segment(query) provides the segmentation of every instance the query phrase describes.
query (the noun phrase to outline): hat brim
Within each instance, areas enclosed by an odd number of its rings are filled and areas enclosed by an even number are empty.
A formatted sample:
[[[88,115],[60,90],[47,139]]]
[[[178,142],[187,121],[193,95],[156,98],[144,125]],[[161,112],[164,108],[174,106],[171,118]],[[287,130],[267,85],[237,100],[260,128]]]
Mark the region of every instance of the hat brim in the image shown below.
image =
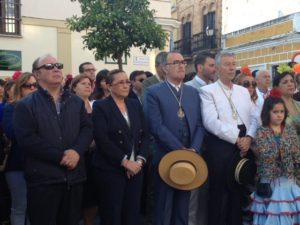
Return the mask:
[[[253,184],[254,183],[254,179],[256,172],[256,165],[253,159],[247,157],[245,158],[241,158],[238,152],[235,152],[232,157],[229,164],[228,163],[227,182],[228,188],[233,191],[237,189],[241,185]]]
[[[176,189],[183,190],[192,190],[197,188],[201,186],[206,180],[208,176],[208,169],[206,163],[202,157],[198,154],[192,151],[188,150],[174,150],[165,155],[161,160],[159,164],[159,174],[162,180],[170,186]],[[190,163],[194,166],[195,170],[196,173],[195,178],[192,182],[186,185],[180,185],[175,183],[170,179],[169,175],[169,171],[172,165],[177,162],[181,162],[179,161],[186,161]]]

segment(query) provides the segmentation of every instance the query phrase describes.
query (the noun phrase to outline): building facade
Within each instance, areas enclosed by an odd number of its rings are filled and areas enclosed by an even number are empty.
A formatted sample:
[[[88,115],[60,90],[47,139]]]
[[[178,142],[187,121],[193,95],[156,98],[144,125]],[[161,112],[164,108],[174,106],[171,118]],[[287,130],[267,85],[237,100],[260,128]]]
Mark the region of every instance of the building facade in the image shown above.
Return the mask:
[[[178,0],[174,3],[173,1],[172,10],[173,19],[174,18],[181,22],[180,28],[175,31],[174,36],[174,50],[180,51],[184,56],[189,63],[187,70],[189,72],[193,71],[192,60],[195,55],[200,52],[206,51],[215,52],[219,50],[221,46],[221,20],[222,22],[221,13],[222,7],[221,0]]]
[[[108,58],[103,61],[95,61],[93,52],[83,48],[82,37],[83,33],[70,32],[66,24],[65,19],[74,15],[81,15],[79,1],[73,2],[69,0],[64,1],[58,0],[46,1],[48,0],[2,0],[0,4],[0,77],[10,76],[18,67],[23,71],[31,71],[32,62],[39,56],[49,53],[58,58],[60,62],[64,63],[63,73],[77,75],[79,64],[86,61],[90,61],[96,66],[97,70],[117,68],[117,64]],[[154,60],[158,50],[149,51],[145,56],[138,48],[131,49],[131,57],[126,59],[123,68],[127,73],[137,69],[155,72]],[[168,33],[172,32],[174,28],[179,27],[178,22],[171,17],[171,0],[150,0],[150,8],[156,10],[155,19],[158,24],[162,25],[163,29]],[[2,59],[12,62],[13,66],[8,69]],[[169,50],[169,42],[165,48]]]
[[[248,65],[252,70],[257,69],[267,69],[273,74],[274,74],[276,66],[282,63],[287,63],[293,61],[300,62],[300,13],[296,13],[285,16],[236,31],[222,36],[222,49],[235,53],[236,55],[238,66],[243,66]]]

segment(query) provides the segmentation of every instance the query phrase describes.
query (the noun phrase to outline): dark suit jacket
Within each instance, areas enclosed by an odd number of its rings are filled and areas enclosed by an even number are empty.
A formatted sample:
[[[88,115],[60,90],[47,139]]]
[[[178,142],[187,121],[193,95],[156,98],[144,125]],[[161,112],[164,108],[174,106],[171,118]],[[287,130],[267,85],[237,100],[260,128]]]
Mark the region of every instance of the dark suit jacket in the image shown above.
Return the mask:
[[[139,102],[133,99],[125,99],[125,103],[127,107],[130,124],[130,128],[111,96],[110,96],[105,99],[96,101],[93,105],[93,116],[92,114],[94,129],[94,138],[97,148],[94,156],[93,165],[99,169],[117,172],[124,172],[121,163],[126,154],[128,159],[129,159],[134,145],[135,157],[140,156],[146,159],[147,155],[146,156],[148,141],[148,135],[144,119],[142,108]]]
[[[145,92],[146,89],[151,86],[160,82],[160,80],[156,77],[159,75],[156,75],[152,76],[143,81],[142,84],[141,98],[142,102],[144,102]]]
[[[179,128],[181,127],[181,122],[177,115],[178,109],[179,109],[178,104],[174,96],[165,82],[156,84],[146,89],[144,107],[151,134],[154,136],[157,144],[157,148],[154,157],[154,164],[158,164],[161,158],[170,151],[183,148],[183,145],[180,140],[182,135]],[[190,133],[190,145],[189,147],[194,149],[198,152],[200,152],[204,134],[204,130],[201,117],[200,98],[198,92],[192,87],[183,84],[182,106],[184,110]]]

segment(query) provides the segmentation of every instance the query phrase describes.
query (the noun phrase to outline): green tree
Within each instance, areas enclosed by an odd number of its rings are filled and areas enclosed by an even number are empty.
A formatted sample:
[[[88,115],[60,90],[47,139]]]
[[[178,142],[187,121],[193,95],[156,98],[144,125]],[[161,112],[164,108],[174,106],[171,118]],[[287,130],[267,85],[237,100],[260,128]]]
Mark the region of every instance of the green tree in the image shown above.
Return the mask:
[[[67,19],[67,23],[71,31],[81,32],[85,30],[85,34],[82,36],[84,46],[90,50],[93,50],[96,60],[104,60],[105,57],[110,57],[118,63],[120,69],[122,69],[122,57],[130,56],[130,47],[139,47],[144,54],[149,50],[157,48],[163,49],[166,43],[167,35],[163,30],[161,26],[157,24],[154,19],[155,10],[149,10],[149,0],[78,0],[81,6],[82,16],[79,17],[75,15]]]

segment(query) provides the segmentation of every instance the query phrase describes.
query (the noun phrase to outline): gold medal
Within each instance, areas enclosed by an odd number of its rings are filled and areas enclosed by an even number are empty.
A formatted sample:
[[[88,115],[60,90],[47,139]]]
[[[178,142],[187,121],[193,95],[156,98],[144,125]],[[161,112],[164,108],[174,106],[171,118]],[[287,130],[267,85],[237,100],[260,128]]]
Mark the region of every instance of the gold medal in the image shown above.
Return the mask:
[[[178,119],[183,119],[185,116],[185,114],[182,108],[183,107],[179,107],[179,111],[178,109],[177,116],[180,118]]]

